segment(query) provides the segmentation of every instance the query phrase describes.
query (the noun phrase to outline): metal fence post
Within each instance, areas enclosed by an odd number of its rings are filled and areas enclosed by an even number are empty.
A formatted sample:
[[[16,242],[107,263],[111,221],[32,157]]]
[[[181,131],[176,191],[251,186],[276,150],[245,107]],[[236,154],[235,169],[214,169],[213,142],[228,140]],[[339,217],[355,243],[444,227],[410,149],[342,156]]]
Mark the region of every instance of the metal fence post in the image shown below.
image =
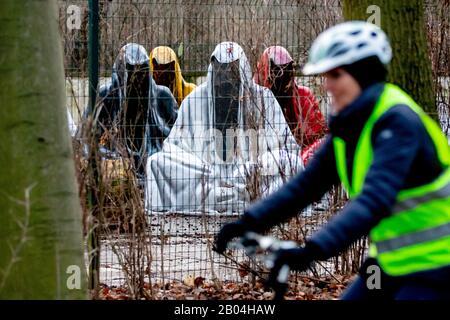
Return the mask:
[[[89,165],[94,179],[94,186],[90,188],[89,193],[90,211],[91,217],[90,230],[88,239],[89,261],[89,288],[91,291],[94,299],[98,297],[99,273],[100,269],[100,245],[97,221],[95,211],[98,211],[97,204],[96,190],[94,189],[98,184],[98,173],[96,160],[97,146],[97,140],[95,136],[90,147]],[[89,13],[88,36],[88,61],[89,83],[89,108],[94,115],[97,94],[99,67],[99,0],[89,0]],[[92,127],[95,133],[95,124]]]

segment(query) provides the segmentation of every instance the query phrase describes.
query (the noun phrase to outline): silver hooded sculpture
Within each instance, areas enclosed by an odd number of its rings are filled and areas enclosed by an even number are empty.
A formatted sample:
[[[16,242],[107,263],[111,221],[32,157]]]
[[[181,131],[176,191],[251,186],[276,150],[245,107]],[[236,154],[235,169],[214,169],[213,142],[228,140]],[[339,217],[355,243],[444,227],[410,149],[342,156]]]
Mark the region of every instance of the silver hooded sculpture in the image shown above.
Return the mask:
[[[99,102],[96,106],[94,117],[96,121],[99,139],[105,132],[109,132],[111,137],[106,145],[103,145],[101,150],[114,151],[119,147],[118,142],[125,146],[130,156],[134,158],[138,173],[144,175],[145,171],[145,161],[149,155],[161,150],[164,139],[168,136],[172,126],[176,120],[178,107],[175,99],[167,87],[157,85],[150,73],[150,61],[146,49],[141,45],[134,43],[128,43],[121,48],[114,63],[111,80],[99,89]],[[83,118],[88,118],[92,111],[87,107]]]
[[[208,69],[207,81],[198,87],[183,101],[176,121],[160,152],[154,154],[147,160],[146,208],[149,213],[163,211],[189,213],[217,213],[240,214],[248,203],[277,189],[291,176],[303,168],[300,150],[286,122],[279,104],[270,90],[254,83],[250,66],[243,49],[237,44],[232,42],[224,42],[217,45],[211,56],[211,62]]]

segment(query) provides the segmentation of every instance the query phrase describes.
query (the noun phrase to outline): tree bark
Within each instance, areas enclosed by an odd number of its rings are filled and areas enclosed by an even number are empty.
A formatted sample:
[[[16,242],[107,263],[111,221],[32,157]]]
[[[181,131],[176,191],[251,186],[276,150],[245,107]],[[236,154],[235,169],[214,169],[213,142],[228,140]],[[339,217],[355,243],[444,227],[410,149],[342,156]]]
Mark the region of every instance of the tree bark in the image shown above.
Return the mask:
[[[423,0],[398,0],[394,1],[386,0],[343,0],[343,12],[345,20],[368,20],[376,13],[370,9],[378,10],[374,6],[378,6],[380,15],[380,26],[387,34],[390,40],[393,51],[393,59],[389,67],[389,81],[395,83],[401,87],[431,116],[436,120],[438,119],[433,86],[432,77],[431,61],[428,52]]]
[[[75,178],[75,171],[69,134],[65,101],[63,57],[58,27],[56,0],[1,0],[0,5],[0,136],[2,140],[0,146],[0,299],[69,299],[86,298],[85,267],[83,259],[83,245],[80,207]]]

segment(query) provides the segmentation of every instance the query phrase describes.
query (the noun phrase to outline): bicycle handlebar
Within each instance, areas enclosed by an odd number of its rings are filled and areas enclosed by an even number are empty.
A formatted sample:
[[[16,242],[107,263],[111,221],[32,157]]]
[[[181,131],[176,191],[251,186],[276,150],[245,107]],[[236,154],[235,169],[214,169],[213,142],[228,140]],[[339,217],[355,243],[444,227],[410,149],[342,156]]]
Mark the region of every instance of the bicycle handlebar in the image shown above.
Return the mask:
[[[229,248],[242,249],[251,257],[257,258],[258,256],[262,256],[267,268],[271,269],[274,267],[274,263],[277,251],[281,249],[288,249],[298,247],[297,242],[281,240],[269,236],[265,236],[252,232],[247,232],[239,241],[230,243]],[[276,282],[271,285],[275,293],[273,299],[274,300],[282,300],[287,290],[287,284],[290,270],[289,266],[285,265],[280,268],[280,269],[276,278]]]

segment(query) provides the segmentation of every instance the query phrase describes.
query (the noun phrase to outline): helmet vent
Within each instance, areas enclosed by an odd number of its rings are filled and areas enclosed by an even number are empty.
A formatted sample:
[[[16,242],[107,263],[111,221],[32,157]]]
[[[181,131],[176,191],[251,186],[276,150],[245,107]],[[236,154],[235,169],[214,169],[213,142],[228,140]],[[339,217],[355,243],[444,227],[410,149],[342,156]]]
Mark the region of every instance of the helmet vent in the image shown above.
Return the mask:
[[[364,43],[359,43],[357,46],[358,49],[360,49],[368,45],[366,44],[368,43],[362,42]]]
[[[344,44],[340,42],[338,42],[334,44],[329,48],[328,53],[327,55],[332,57],[340,55],[348,51],[348,48],[343,48]]]
[[[349,49],[347,48],[343,48],[337,51],[333,54],[330,56],[334,57],[337,56],[342,55],[349,51]]]

